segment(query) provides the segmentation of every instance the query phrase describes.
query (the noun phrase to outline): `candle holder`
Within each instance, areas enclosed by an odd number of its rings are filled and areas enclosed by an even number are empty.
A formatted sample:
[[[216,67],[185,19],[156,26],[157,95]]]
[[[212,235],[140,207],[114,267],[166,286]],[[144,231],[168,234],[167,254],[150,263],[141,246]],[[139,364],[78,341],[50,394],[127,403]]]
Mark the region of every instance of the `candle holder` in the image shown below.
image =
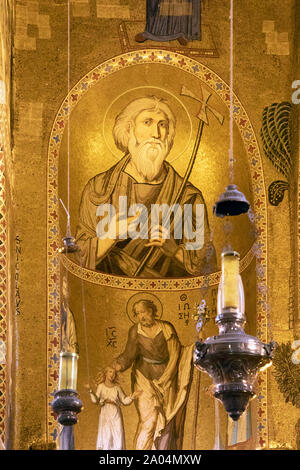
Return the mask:
[[[58,415],[57,419],[60,424],[66,426],[70,426],[75,425],[78,421],[77,415],[81,412],[82,408],[82,403],[78,395],[77,391],[73,390],[66,389],[64,390],[60,390],[54,394],[54,399],[51,404],[52,409],[54,413]]]
[[[249,402],[255,395],[254,386],[257,374],[272,364],[272,353],[277,343],[272,342],[268,344],[262,343],[259,339],[244,332],[244,327],[246,320],[244,309],[244,294],[242,281],[234,263],[227,265],[228,259],[233,256],[236,260],[238,255],[235,251],[222,254],[222,276],[218,293],[218,314],[216,318],[216,323],[219,328],[219,335],[207,338],[204,342],[198,341],[195,348],[194,359],[194,364],[196,368],[207,373],[212,378],[214,385],[214,396],[222,402],[228,414],[236,422],[246,408]],[[231,285],[231,291],[227,289]]]
[[[74,237],[72,236],[69,224],[67,226],[66,236],[62,238],[63,247],[59,248],[59,252],[64,254],[73,253],[79,251],[79,249],[78,245],[77,245]]]
[[[71,426],[77,423],[78,419],[77,416],[81,411],[82,407],[82,403],[76,390],[77,384],[77,366],[78,354],[69,352],[60,352],[59,390],[55,394],[51,405],[53,412],[58,415],[58,422],[62,425],[67,426]]]
[[[62,239],[63,245],[59,250],[59,252],[65,254],[77,252],[79,250],[78,246],[75,242],[75,238],[71,236],[67,236]]]

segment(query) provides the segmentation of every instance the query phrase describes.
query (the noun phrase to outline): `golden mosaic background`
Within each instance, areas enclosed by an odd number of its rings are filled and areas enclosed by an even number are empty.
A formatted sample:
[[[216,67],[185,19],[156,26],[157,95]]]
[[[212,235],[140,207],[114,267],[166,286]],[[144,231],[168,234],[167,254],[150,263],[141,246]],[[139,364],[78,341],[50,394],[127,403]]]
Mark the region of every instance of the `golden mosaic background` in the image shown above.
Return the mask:
[[[16,0],[5,4],[13,6],[12,25],[3,16],[0,21],[13,31],[13,94],[10,106],[13,120],[12,153],[7,153],[5,198],[10,232],[5,235],[5,258],[10,260],[5,282],[12,288],[3,312],[6,317],[4,331],[11,339],[8,374],[5,383],[11,383],[11,424],[7,432],[12,448],[21,449],[53,447],[56,429],[49,405],[58,378],[54,355],[59,349],[54,324],[58,318],[59,280],[55,263],[55,247],[48,248],[53,241],[59,244],[62,233],[48,235],[52,226],[64,231],[65,220],[61,210],[51,215],[58,202],[49,197],[66,197],[63,129],[57,129],[62,138],[60,155],[51,155],[51,141],[61,107],[67,95],[67,4],[65,0]],[[237,168],[241,188],[254,204],[261,199],[262,203],[254,207],[255,214],[263,213],[261,236],[267,235],[263,248],[267,250],[263,257],[256,259],[266,269],[261,280],[255,266],[255,257],[246,266],[243,275],[250,314],[248,329],[263,337],[272,337],[281,344],[297,338],[299,276],[299,208],[298,163],[294,166],[292,191],[290,195],[295,217],[291,220],[287,194],[279,206],[267,204],[267,187],[280,176],[271,162],[264,157],[259,136],[263,109],[274,102],[291,101],[291,82],[300,78],[299,61],[299,2],[292,0],[261,2],[250,0],[246,2],[236,2],[235,51],[235,93],[247,116],[240,116],[251,125],[258,146],[253,151],[261,167],[257,174],[238,130],[244,125],[237,122],[235,135],[241,166]],[[126,0],[105,5],[99,0],[78,1],[71,2],[71,83],[72,89],[87,76],[97,84],[75,105],[76,112],[71,118],[71,129],[77,130],[83,111],[90,108],[89,119],[73,137],[74,165],[72,169],[72,231],[75,227],[79,196],[86,179],[111,165],[111,158],[105,147],[101,148],[101,118],[111,98],[107,80],[92,79],[90,72],[112,58],[141,53],[141,46],[132,49],[134,31],[144,21],[145,2],[141,0]],[[173,42],[165,46],[189,67],[194,62],[212,72],[212,78],[207,80],[208,86],[215,85],[214,74],[224,83],[229,82],[229,11],[227,3],[206,1],[203,16],[205,38],[203,44],[188,50]],[[256,421],[257,448],[296,447],[295,425],[300,414],[280,393],[271,370],[262,376],[261,388],[265,397],[260,410],[260,396],[252,403]],[[117,345],[119,353],[124,345],[123,332],[127,330],[129,322],[124,310],[124,304],[134,291],[123,285],[122,296],[116,294],[121,289],[93,280],[85,283],[85,293],[91,317],[89,340],[89,352],[92,359],[91,375],[95,372],[106,326],[119,325],[119,314],[122,318]],[[214,135],[215,125],[205,133],[201,155],[202,165],[196,168],[191,181],[203,189],[212,223],[211,208],[222,189],[227,151],[224,143],[229,116],[220,131],[221,140]],[[210,380],[203,376],[201,383],[199,431],[196,444],[206,449],[212,448],[214,439],[214,401],[204,392]],[[183,293],[187,294],[191,305],[198,300],[197,290],[182,289],[178,294],[155,290],[167,307],[163,318],[173,318],[184,344],[194,341],[192,322],[183,327],[178,315],[178,297]],[[149,85],[177,91],[176,83],[182,82],[183,74],[191,87],[196,87],[194,79],[184,68],[171,71],[177,79],[170,83],[166,65],[153,63],[145,67],[156,71]],[[83,442],[82,430],[89,426],[94,429],[97,415],[88,404],[76,430],[77,447],[93,446],[94,436]],[[79,326],[82,319],[78,300],[83,273],[76,273],[76,267],[69,265],[73,307]],[[296,256],[297,261],[295,283],[295,311],[292,320],[289,315],[289,280],[291,260]],[[236,240],[244,259],[253,245],[251,237],[243,237],[250,229],[249,220],[245,219]],[[124,73],[109,78],[120,94],[125,90],[130,68],[124,67]],[[108,296],[112,297],[112,312],[102,320],[96,312],[105,304]],[[141,86],[145,77],[142,66],[139,73],[130,75],[133,86]],[[218,250],[222,247],[222,224],[217,221],[215,231]],[[79,388],[83,401],[88,401],[81,387],[86,379],[83,365],[79,377]],[[265,310],[262,319],[254,315],[260,295]],[[173,163],[181,174],[186,166],[183,157]],[[203,177],[203,167],[214,182],[215,193]],[[130,431],[136,426],[125,410],[124,418]],[[226,417],[221,411],[222,433],[226,441]],[[224,100],[214,95],[214,103],[226,111]],[[299,140],[293,148],[294,161],[299,162]],[[1,417],[7,413],[8,400],[5,393]],[[160,46],[146,43],[149,56]],[[190,446],[191,431],[186,429],[185,448]],[[217,330],[212,322],[207,326],[207,335]],[[58,288],[52,304],[50,295],[55,284]],[[103,159],[95,158],[94,148],[103,155]],[[124,388],[128,391],[129,376],[125,376]],[[18,261],[16,247],[20,242],[21,252]],[[79,342],[83,343],[82,328],[79,328]],[[51,166],[56,157],[57,174]],[[86,363],[83,352],[80,357],[80,364]],[[1,76],[0,80],[11,81],[9,76]],[[79,151],[85,154],[84,160],[79,158]],[[213,303],[213,285],[209,294]],[[262,292],[266,283],[268,292]]]

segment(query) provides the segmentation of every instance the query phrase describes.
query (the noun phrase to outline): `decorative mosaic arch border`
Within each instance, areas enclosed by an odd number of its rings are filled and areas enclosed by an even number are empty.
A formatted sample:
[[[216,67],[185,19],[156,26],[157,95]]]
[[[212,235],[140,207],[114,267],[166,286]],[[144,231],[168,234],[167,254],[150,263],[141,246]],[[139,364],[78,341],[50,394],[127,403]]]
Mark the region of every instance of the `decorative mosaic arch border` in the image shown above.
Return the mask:
[[[11,150],[10,146],[11,142],[10,113],[9,109],[11,90],[9,78],[11,69],[10,64],[10,53],[3,54],[3,51],[11,51],[11,40],[8,28],[4,28],[0,35],[0,74],[2,90],[2,94],[0,102],[0,438],[6,447],[9,433],[10,395],[10,381],[11,341],[10,329],[11,323],[13,306],[9,302],[11,289],[10,254],[11,254],[10,245],[9,229],[8,225],[10,219],[9,215],[11,210],[10,199],[11,192],[9,176],[11,173]],[[6,25],[11,25],[12,15],[11,7],[7,8],[3,8],[0,12],[1,20],[1,24]]]
[[[48,196],[47,219],[48,230],[47,239],[48,330],[47,344],[48,358],[48,392],[49,402],[47,419],[48,425],[48,440],[56,440],[58,431],[56,422],[51,409],[50,404],[57,389],[58,383],[60,342],[59,337],[60,318],[59,287],[60,263],[58,249],[61,243],[61,236],[59,228],[58,166],[59,152],[65,126],[71,113],[85,93],[103,78],[127,68],[141,64],[163,64],[171,68],[175,67],[193,75],[219,96],[229,108],[230,104],[230,88],[221,78],[208,68],[195,60],[174,52],[162,50],[145,49],[122,54],[106,61],[93,69],[76,84],[63,102],[54,121],[48,148],[48,179],[47,192]],[[259,251],[259,256],[256,255],[260,270],[257,277],[257,335],[263,343],[268,341],[267,274],[267,204],[262,163],[258,143],[250,120],[244,108],[238,98],[234,94],[234,120],[239,129],[248,157],[253,185],[254,201],[253,208],[255,215],[257,235],[256,247]],[[267,398],[267,373],[263,372],[259,378],[257,425],[257,442],[259,448],[268,447]],[[154,290],[185,290],[190,287],[186,284],[189,280],[130,279],[126,278],[126,282],[133,284],[122,287],[127,289]],[[119,288],[116,284],[116,277],[98,273],[97,284]],[[79,273],[74,271],[74,267],[69,261],[64,260],[64,264],[74,274],[84,278],[84,271],[77,267]],[[213,284],[217,283],[218,273],[214,273],[209,281]],[[195,284],[192,288],[196,289],[201,286],[204,277],[199,277],[199,285]],[[91,277],[95,275],[91,271]]]
[[[7,412],[6,408],[7,400],[7,395],[8,375],[6,359],[7,343],[8,303],[8,280],[7,257],[8,240],[7,237],[7,220],[6,197],[5,159],[4,150],[0,141],[0,283],[1,287],[0,300],[0,354],[1,358],[0,369],[0,438],[4,444],[6,441],[6,422]]]
[[[117,289],[130,290],[170,291],[187,290],[193,290],[201,288],[205,281],[210,286],[218,285],[221,277],[221,271],[215,272],[207,276],[200,276],[187,278],[159,279],[135,279],[113,275],[106,274],[104,275],[98,271],[84,268],[75,263],[65,255],[61,255],[61,260],[62,264],[70,273],[83,280],[92,283],[100,285],[108,285]],[[256,244],[253,245],[244,257],[240,262],[240,271],[241,273],[249,266],[255,255],[255,250]]]

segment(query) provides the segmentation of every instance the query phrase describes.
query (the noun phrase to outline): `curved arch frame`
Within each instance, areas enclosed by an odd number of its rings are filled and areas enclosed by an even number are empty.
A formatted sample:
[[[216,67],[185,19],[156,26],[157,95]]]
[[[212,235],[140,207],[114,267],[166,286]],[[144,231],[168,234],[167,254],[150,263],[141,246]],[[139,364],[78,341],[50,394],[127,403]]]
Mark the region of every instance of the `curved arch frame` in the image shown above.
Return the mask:
[[[47,348],[48,354],[48,394],[50,402],[58,386],[59,328],[60,319],[59,282],[59,255],[57,250],[61,243],[58,219],[59,208],[58,187],[58,162],[60,146],[66,122],[82,96],[92,87],[102,79],[123,69],[141,64],[164,64],[170,68],[175,67],[191,74],[200,80],[221,98],[229,109],[230,103],[230,88],[218,75],[204,65],[192,59],[177,53],[163,50],[145,50],[125,53],[108,60],[96,67],[84,76],[73,88],[63,102],[55,118],[50,137],[48,152],[48,175],[47,192],[48,196],[47,215],[47,252],[48,306],[47,304],[48,332]],[[267,202],[262,162],[259,148],[255,133],[247,113],[238,98],[234,94],[234,119],[243,141],[248,158],[252,183],[255,185],[253,209],[255,213],[256,228],[258,237],[256,243],[260,250],[259,262],[262,269],[257,279],[257,336],[264,342],[268,342],[267,319],[268,314],[267,303],[267,238]],[[87,281],[102,285],[114,287],[118,289],[159,291],[160,290],[175,290],[200,289],[205,277],[178,279],[142,279],[143,287],[140,279],[122,278],[86,270],[63,258],[63,263],[69,271]],[[258,448],[268,447],[267,404],[267,371],[260,375],[256,438]],[[57,435],[57,425],[48,406],[48,438],[56,440]],[[210,277],[210,286],[218,283],[219,273],[213,273]],[[247,265],[255,255],[251,249],[243,263]],[[67,107],[70,100],[70,108]]]

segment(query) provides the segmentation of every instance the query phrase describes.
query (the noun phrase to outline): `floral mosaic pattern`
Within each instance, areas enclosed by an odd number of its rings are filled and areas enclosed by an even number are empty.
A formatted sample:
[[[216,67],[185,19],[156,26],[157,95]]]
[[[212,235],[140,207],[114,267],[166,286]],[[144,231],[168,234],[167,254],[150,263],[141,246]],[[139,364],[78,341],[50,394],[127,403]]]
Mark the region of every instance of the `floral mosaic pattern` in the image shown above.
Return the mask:
[[[141,278],[131,278],[118,276],[114,275],[104,274],[100,272],[84,268],[75,263],[65,255],[61,255],[61,259],[62,265],[72,274],[86,281],[100,285],[107,285],[121,289],[160,291],[167,291],[190,290],[198,289],[204,286],[204,283],[210,286],[218,285],[220,281],[221,271],[205,276],[199,276],[187,278],[157,279],[150,280]],[[256,250],[256,244],[254,244],[240,263],[240,271],[241,273],[248,267],[255,256]]]
[[[7,375],[6,358],[7,330],[7,304],[8,300],[7,295],[7,219],[6,215],[7,215],[5,203],[6,198],[5,191],[5,174],[4,170],[5,166],[4,157],[4,151],[0,150],[0,287],[1,285],[0,294],[0,437],[3,443],[6,437],[5,435],[6,399]]]

